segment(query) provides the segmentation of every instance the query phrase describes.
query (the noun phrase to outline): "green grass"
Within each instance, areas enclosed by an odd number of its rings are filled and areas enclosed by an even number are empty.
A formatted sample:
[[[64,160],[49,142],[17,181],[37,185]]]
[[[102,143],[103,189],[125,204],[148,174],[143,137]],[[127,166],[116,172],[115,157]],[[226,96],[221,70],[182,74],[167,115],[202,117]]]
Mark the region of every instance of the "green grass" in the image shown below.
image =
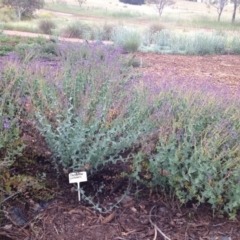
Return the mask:
[[[11,38],[8,36],[4,34],[0,34],[0,41],[1,43],[8,42]]]
[[[59,12],[68,14],[72,14],[76,15],[96,17],[113,18],[123,19],[124,18],[134,18],[142,16],[141,14],[137,13],[133,13],[127,10],[125,11],[110,11],[105,9],[95,8],[86,8],[84,7],[80,8],[76,6],[72,5],[58,4],[49,4],[49,3],[45,5],[44,9],[56,12]]]
[[[230,20],[229,21],[223,20],[219,22],[218,22],[212,18],[200,17],[198,18],[192,20],[194,21],[191,21],[191,26],[193,27],[200,28],[204,28],[220,30],[230,30],[239,31],[239,22],[236,22],[232,24]]]
[[[206,13],[201,15],[197,14],[196,17],[193,13],[189,13],[189,16],[186,17],[184,13],[172,14],[174,13],[163,13],[162,18],[155,15],[141,13],[139,12],[132,12],[128,10],[121,10],[115,11],[98,8],[90,8],[92,7],[87,8],[85,7],[79,8],[74,5],[51,4],[47,3],[45,7],[46,11],[47,10],[69,14],[74,14],[83,16],[98,17],[113,19],[119,19],[123,21],[125,20],[128,21],[128,24],[136,24],[139,20],[140,24],[142,20],[146,23],[150,24],[158,22],[158,23],[162,23],[166,24],[175,28],[177,27],[196,28],[203,28],[221,30],[230,30],[232,31],[239,30],[239,22],[232,24],[231,19],[227,20],[224,18],[219,22],[217,22],[216,17],[211,17]]]
[[[10,45],[1,45],[0,48],[0,56],[2,56],[6,55],[10,52],[14,50],[14,47]]]
[[[162,18],[160,19],[160,23],[168,24],[168,26],[172,26],[172,28],[179,28],[179,27],[188,29],[189,28],[198,28],[211,29],[229,31],[238,31],[239,29],[239,22],[236,22],[232,24],[230,20],[229,21],[224,19],[219,22],[217,22],[215,18],[206,16],[192,16],[191,20],[184,18],[179,14],[179,15],[174,16],[170,14],[166,15],[163,14]],[[149,22],[153,21],[154,17],[152,20],[150,17]]]
[[[12,22],[4,23],[4,29],[8,30],[21,31],[25,32],[38,33],[40,32],[36,21],[24,21],[20,22]]]

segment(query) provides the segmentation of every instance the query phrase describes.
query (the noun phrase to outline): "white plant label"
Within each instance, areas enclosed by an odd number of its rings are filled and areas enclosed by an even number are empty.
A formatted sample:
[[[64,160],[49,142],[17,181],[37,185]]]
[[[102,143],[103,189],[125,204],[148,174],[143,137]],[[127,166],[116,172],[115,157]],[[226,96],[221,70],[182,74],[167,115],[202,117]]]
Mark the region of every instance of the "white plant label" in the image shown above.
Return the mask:
[[[84,172],[77,172],[69,173],[69,183],[77,183],[78,189],[78,200],[81,201],[80,192],[80,182],[86,182],[87,180],[87,174],[84,170]]]

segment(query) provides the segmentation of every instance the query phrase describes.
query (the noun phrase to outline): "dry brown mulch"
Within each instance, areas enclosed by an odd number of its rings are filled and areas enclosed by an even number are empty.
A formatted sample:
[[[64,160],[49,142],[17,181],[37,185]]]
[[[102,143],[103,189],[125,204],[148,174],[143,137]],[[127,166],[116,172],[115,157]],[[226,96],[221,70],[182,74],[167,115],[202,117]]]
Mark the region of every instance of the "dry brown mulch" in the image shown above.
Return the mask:
[[[75,240],[100,239],[104,240],[123,239],[127,240],[134,239],[143,239],[148,240],[165,239],[178,240],[189,239],[235,240],[240,239],[240,229],[238,220],[231,221],[221,215],[215,218],[212,217],[212,212],[208,206],[202,206],[196,209],[192,203],[187,206],[180,206],[177,201],[164,200],[163,196],[156,194],[138,199],[134,198],[134,193],[127,196],[119,206],[120,207],[103,215],[97,211],[92,209],[85,201],[78,202],[76,192],[70,192],[70,186],[62,192],[63,195],[57,197],[47,205],[45,209],[41,210],[38,214],[32,215],[24,226],[14,226],[9,219],[0,230],[0,237],[7,236],[11,239],[21,240],[34,239],[68,239]],[[102,196],[102,205],[112,203],[117,196],[122,197],[122,192],[120,191],[110,197],[106,196]],[[11,224],[9,229],[5,229]]]
[[[141,72],[153,75],[157,78],[162,79],[162,78],[166,79],[177,78],[177,79],[184,78],[200,79],[212,82],[221,86],[223,86],[226,84],[231,88],[235,90],[240,88],[240,55],[215,55],[199,56],[177,55],[166,55],[150,53],[137,53],[137,57],[141,60],[143,68],[142,68]]]
[[[27,190],[23,193],[11,198],[3,204],[4,210],[10,214],[1,222],[0,229],[0,239],[5,240],[10,239],[19,240],[42,239],[46,240],[51,239],[57,240],[61,239],[68,240],[93,240],[97,239],[102,240],[131,240],[135,239],[146,240],[168,239],[175,240],[236,240],[240,239],[240,228],[238,219],[230,220],[227,216],[219,215],[213,216],[213,212],[207,204],[197,207],[194,202],[190,202],[185,205],[181,205],[171,194],[165,195],[160,188],[151,191],[141,184],[135,184],[130,179],[126,179],[119,178],[123,163],[119,163],[117,167],[114,165],[100,171],[95,175],[89,176],[88,182],[82,183],[81,186],[85,191],[85,195],[91,199],[94,205],[91,205],[83,195],[80,203],[78,200],[77,193],[72,184],[69,184],[67,174],[64,174],[61,169],[59,175],[46,157],[36,159],[35,163],[25,168],[18,167],[18,174],[28,174],[33,176],[40,172],[45,172],[47,182],[52,183],[46,187],[55,194],[52,199],[46,201],[37,199],[36,196]],[[104,183],[102,192],[97,193]],[[39,151],[44,149],[41,145]],[[105,211],[105,213],[100,212],[99,209]],[[16,215],[11,213],[15,211]]]

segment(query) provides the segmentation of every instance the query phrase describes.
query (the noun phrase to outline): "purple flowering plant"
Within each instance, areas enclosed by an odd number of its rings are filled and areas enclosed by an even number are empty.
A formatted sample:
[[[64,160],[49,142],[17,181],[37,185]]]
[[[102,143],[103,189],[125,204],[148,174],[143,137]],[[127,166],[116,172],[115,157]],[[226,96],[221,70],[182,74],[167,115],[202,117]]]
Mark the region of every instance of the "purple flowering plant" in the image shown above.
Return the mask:
[[[17,156],[21,153],[23,149],[23,145],[20,140],[20,131],[18,121],[20,115],[21,107],[18,103],[18,98],[21,94],[23,85],[22,87],[21,79],[15,71],[15,63],[12,63],[2,69],[0,73],[1,78],[0,85],[0,94],[1,105],[0,112],[0,166],[6,166],[14,162]]]
[[[240,173],[239,160],[240,162],[240,108],[239,93],[230,91],[227,87],[221,88],[202,80],[197,79],[189,81],[188,79],[182,80],[171,79],[157,81],[150,76],[146,76],[147,79],[145,88],[151,98],[149,108],[151,107],[153,113],[152,117],[158,126],[158,141],[154,140],[155,146],[150,154],[145,151],[142,157],[142,161],[136,161],[135,167],[139,172],[133,176],[139,176],[141,172],[146,171],[151,175],[150,179],[141,179],[149,186],[154,186],[165,185],[168,189],[169,185],[180,201],[184,203],[194,199],[199,203],[208,202],[212,205],[213,211],[220,210],[228,213],[233,217],[240,206],[240,201],[237,194],[240,190],[238,182]],[[145,170],[142,166],[145,161]]]
[[[34,75],[31,80],[30,92],[34,94],[33,99],[40,130],[45,137],[53,154],[54,159],[66,168],[74,170],[82,169],[88,163],[90,173],[95,171],[100,167],[119,160],[127,161],[134,152],[133,146],[141,135],[152,130],[154,126],[151,121],[147,120],[147,115],[148,108],[143,97],[140,96],[140,92],[135,83],[139,81],[134,75],[131,68],[127,67],[124,59],[119,50],[110,46],[98,44],[78,44],[62,43],[59,47],[59,52],[62,57],[58,63],[58,67],[53,72],[49,72],[49,66],[42,67],[41,72],[36,69]],[[37,91],[32,87],[37,86]]]
[[[30,63],[26,59],[20,62],[16,59],[11,61],[1,70],[0,79],[1,101],[2,107],[0,118],[2,139],[10,139],[1,143],[1,151],[7,149],[10,153],[16,146],[16,142],[19,137],[19,131],[18,120],[20,115],[35,120],[53,155],[53,161],[58,164],[73,171],[87,168],[89,174],[97,172],[99,168],[118,161],[129,161],[132,167],[132,171],[126,174],[150,187],[161,186],[163,190],[170,188],[182,203],[195,199],[199,203],[208,202],[212,205],[214,212],[217,209],[234,215],[240,207],[239,195],[240,191],[239,179],[240,173],[239,165],[240,157],[240,103],[239,92],[233,94],[227,87],[223,89],[199,79],[156,79],[152,76],[136,75],[132,68],[127,65],[120,49],[100,44],[65,43],[58,43],[56,50],[57,60],[53,62],[36,56]]]

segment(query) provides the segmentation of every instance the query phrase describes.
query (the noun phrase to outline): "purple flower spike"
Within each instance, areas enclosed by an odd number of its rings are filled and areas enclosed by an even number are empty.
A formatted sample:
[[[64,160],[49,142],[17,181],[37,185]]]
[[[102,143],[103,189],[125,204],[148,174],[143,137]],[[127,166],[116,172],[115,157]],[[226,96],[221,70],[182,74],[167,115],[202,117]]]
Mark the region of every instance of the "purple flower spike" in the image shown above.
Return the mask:
[[[211,174],[208,174],[207,177],[208,180],[211,180],[212,176]]]
[[[4,120],[3,118],[3,128],[6,129],[10,129],[10,121],[9,120],[5,118]]]

